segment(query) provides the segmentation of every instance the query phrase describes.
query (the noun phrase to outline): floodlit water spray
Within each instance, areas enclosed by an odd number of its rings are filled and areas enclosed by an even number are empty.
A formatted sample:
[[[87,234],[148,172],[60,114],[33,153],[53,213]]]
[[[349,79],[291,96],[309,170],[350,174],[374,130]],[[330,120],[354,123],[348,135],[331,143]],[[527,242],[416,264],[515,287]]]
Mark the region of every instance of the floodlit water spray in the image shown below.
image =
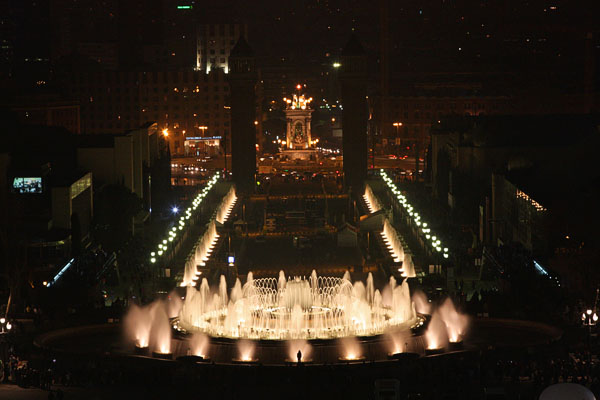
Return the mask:
[[[254,342],[250,340],[240,340],[237,342],[238,352],[238,361],[247,362],[255,361],[254,356],[255,348],[256,346]]]
[[[439,350],[447,347],[448,343],[448,337],[445,324],[438,310],[436,310],[433,314],[426,332],[425,335],[427,343],[427,350]]]
[[[439,308],[439,312],[442,319],[446,326],[448,336],[450,343],[457,343],[462,341],[462,337],[464,334],[468,325],[468,317],[465,315],[458,312],[455,307],[453,301],[448,297]]]
[[[231,187],[227,194],[226,194],[217,210],[217,214],[216,218],[217,222],[222,224],[229,218],[230,214],[234,207],[237,200],[237,197],[235,193],[235,188]]]
[[[382,208],[377,198],[374,194],[370,186],[367,184],[365,188],[365,192],[363,196],[363,200],[364,199],[368,209],[370,213],[373,213],[378,211]]]
[[[401,236],[391,224],[388,219],[385,219],[381,236],[384,243],[394,262],[402,265],[398,269],[402,277],[416,277],[414,266],[411,255],[405,252],[402,242]]]
[[[136,347],[143,348],[148,348],[150,341],[150,333],[152,324],[152,320],[149,311],[147,307],[142,307],[132,304],[129,309],[124,319],[124,324],[126,336],[135,343]]]
[[[171,326],[167,312],[167,305],[162,300],[158,300],[149,305],[141,307],[134,304],[130,308],[124,319],[124,324],[127,337],[134,342],[136,347],[142,349],[151,347],[156,353],[167,354],[171,352]]]
[[[204,334],[200,333],[195,333],[192,337],[189,342],[190,350],[192,355],[201,357],[206,358],[210,342],[208,337]]]
[[[386,305],[379,291],[374,288],[372,276],[368,276],[366,285],[359,281],[353,284],[348,275],[343,278],[317,276],[315,271],[308,278],[288,277],[281,271],[278,278],[249,279],[243,287],[237,280],[228,296],[225,277],[221,276],[218,287],[210,289],[207,282],[203,280],[199,291],[189,285],[177,325],[178,330],[189,332],[202,332],[210,336],[236,338],[276,340],[337,338],[356,335],[367,336],[382,334],[390,327],[408,329],[421,322],[414,309],[406,280],[400,286],[392,279],[386,290],[390,293],[389,301]]]
[[[199,280],[201,273],[198,269],[198,266],[205,266],[207,261],[209,260],[220,236],[217,232],[217,224],[222,224],[226,222],[235,206],[237,199],[234,188],[232,187],[223,198],[216,211],[216,216],[210,222],[205,232],[196,243],[193,250],[186,260],[183,279],[179,286],[183,287],[193,285]]]
[[[388,345],[388,353],[391,355],[407,352],[408,350],[408,343],[410,340],[410,331],[393,331],[386,334]]]
[[[150,335],[150,343],[155,352],[163,354],[167,354],[171,352],[171,327],[164,302],[162,301],[157,301],[151,304],[150,309],[152,324]]]
[[[351,336],[345,337],[340,339],[340,344],[341,354],[340,359],[350,361],[355,360],[359,360],[363,358],[361,345],[360,344],[356,337]]]
[[[219,237],[214,219],[208,225],[208,227],[205,232],[196,243],[193,251],[186,261],[184,269],[184,276],[180,286],[185,287],[185,286],[194,285],[199,278],[201,273],[196,266],[204,266],[209,259],[213,249],[217,242]]]

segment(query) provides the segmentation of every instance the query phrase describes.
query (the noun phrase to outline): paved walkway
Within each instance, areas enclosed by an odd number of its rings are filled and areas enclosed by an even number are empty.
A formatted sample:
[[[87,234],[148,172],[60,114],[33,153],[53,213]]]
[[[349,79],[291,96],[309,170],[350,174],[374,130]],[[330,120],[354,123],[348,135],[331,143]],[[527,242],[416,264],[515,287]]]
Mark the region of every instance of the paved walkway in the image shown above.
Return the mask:
[[[13,384],[0,384],[0,400],[47,400],[49,395],[48,391],[37,388],[22,388]],[[102,399],[101,395],[95,394],[91,391],[80,388],[68,387],[61,387],[53,386],[54,391],[58,388],[63,391],[63,400],[91,400]]]

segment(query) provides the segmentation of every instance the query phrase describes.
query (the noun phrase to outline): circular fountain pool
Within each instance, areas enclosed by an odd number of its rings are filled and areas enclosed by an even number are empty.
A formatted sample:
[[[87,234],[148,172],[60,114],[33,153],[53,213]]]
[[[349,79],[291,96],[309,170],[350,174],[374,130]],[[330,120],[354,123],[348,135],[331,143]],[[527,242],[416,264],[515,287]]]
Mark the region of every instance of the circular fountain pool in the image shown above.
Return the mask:
[[[226,281],[222,278],[218,289],[211,289],[204,278],[199,290],[189,285],[181,311],[173,323],[177,330],[184,333],[203,333],[213,337],[255,339],[253,340],[330,339],[352,336],[371,336],[380,335],[391,329],[410,329],[422,325],[424,319],[415,312],[406,281],[399,285],[392,279],[382,292],[374,289],[372,275],[367,280],[366,285],[360,281],[353,284],[347,275],[342,278],[317,276],[314,270],[309,278],[297,277],[287,277],[282,270],[278,278],[253,279],[250,275],[244,287],[238,279],[228,297]]]

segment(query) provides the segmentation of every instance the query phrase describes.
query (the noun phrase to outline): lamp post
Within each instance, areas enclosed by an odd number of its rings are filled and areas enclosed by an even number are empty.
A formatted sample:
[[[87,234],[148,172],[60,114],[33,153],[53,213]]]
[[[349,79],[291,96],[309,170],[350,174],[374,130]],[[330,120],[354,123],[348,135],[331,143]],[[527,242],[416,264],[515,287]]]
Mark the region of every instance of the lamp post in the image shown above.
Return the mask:
[[[10,321],[9,321],[5,318],[0,318],[0,334],[4,334],[9,333],[12,328],[12,325]]]
[[[582,318],[581,316],[583,326],[587,328],[587,336],[588,358],[587,362],[588,374],[591,370],[591,335],[592,327],[596,325],[598,321],[599,317],[596,311],[594,311],[591,309],[587,309],[586,312],[582,313]]]
[[[400,138],[399,129],[403,124],[402,122],[394,122],[393,125],[396,129],[396,138]],[[396,145],[396,140],[395,143]],[[396,147],[397,149],[397,146]]]

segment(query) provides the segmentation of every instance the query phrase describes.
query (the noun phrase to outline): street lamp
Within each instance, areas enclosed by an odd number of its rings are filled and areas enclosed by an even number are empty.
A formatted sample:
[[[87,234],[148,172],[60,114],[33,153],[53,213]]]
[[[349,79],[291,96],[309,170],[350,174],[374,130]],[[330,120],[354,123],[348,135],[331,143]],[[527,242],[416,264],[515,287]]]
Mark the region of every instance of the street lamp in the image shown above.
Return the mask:
[[[4,334],[9,333],[12,328],[12,323],[4,318],[0,318],[0,334]]]
[[[587,326],[588,330],[587,340],[588,350],[588,360],[587,362],[588,374],[591,370],[591,335],[592,327],[597,324],[599,318],[597,313],[591,309],[587,309],[586,312],[582,313],[582,318],[581,316],[583,327]]]
[[[396,138],[400,138],[399,129],[403,124],[402,122],[394,122],[393,125],[396,129]]]

